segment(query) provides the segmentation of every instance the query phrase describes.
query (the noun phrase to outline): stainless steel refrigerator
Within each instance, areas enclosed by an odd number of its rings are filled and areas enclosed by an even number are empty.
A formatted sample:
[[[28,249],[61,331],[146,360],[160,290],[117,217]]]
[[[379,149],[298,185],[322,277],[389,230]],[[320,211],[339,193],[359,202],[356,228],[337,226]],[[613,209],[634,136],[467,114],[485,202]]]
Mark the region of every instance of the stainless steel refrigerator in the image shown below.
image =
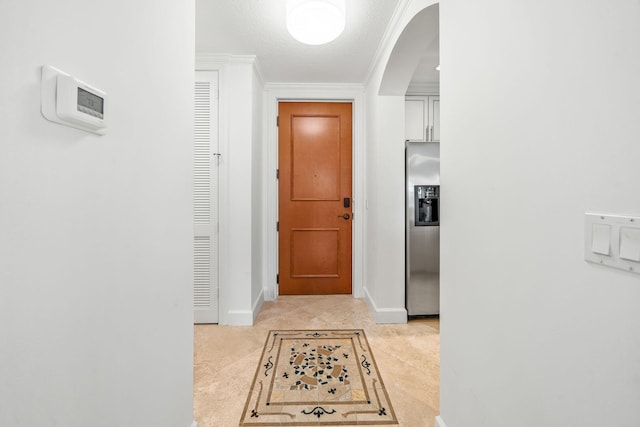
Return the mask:
[[[440,278],[439,270],[440,258],[440,157],[439,142],[406,142],[406,286],[406,305],[409,316],[428,316],[439,315],[439,300]]]

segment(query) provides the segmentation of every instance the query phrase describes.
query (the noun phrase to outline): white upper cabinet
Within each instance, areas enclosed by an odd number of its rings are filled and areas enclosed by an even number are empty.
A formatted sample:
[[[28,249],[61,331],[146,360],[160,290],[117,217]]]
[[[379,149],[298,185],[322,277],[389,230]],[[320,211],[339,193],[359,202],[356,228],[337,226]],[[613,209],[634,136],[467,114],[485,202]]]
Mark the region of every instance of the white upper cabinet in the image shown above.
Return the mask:
[[[438,142],[440,139],[440,125],[439,96],[422,96],[412,95],[405,98],[405,139],[411,141],[425,141]]]

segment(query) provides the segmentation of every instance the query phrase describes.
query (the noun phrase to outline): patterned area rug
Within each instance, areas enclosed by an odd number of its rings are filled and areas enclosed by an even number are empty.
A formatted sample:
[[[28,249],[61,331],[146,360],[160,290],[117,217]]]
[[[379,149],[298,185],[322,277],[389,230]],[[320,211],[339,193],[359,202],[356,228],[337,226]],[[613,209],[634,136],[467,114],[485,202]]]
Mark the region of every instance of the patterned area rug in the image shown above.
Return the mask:
[[[349,330],[286,330],[270,331],[245,406],[239,426],[382,425],[397,425],[397,420],[363,329]]]

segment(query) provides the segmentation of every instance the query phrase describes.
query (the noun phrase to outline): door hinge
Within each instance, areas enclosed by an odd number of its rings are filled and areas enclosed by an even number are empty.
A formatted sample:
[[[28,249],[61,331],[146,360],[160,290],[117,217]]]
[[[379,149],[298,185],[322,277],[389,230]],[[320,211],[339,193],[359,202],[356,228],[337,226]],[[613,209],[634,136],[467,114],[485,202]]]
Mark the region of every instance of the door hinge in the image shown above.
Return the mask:
[[[278,128],[279,126],[279,116],[277,116],[276,125]]]
[[[279,232],[279,222],[277,222],[276,229],[277,232]]]
[[[279,284],[279,274],[277,274],[276,281],[277,284]]]
[[[276,178],[279,179],[279,169],[277,169],[276,172]]]

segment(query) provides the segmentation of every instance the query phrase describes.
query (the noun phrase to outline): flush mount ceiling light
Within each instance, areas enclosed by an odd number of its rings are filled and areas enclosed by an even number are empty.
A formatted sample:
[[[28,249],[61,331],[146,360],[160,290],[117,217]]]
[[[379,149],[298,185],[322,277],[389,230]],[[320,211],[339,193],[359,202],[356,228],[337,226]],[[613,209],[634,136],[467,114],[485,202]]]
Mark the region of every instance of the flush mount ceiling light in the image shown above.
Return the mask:
[[[318,45],[327,43],[335,39],[343,32],[345,25],[345,0],[287,0],[287,28],[290,34],[297,40],[303,43],[311,45]]]

